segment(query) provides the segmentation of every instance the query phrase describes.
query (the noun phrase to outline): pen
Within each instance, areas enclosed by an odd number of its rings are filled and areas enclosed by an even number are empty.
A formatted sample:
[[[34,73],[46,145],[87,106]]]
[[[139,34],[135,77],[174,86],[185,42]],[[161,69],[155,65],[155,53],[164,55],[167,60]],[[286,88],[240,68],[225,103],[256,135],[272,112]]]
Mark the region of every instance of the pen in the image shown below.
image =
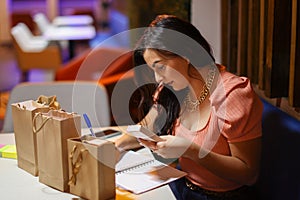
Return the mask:
[[[88,128],[89,128],[90,131],[92,136],[95,137],[96,137],[96,136],[92,128],[92,126],[90,120],[87,115],[88,114],[84,113],[83,116]]]

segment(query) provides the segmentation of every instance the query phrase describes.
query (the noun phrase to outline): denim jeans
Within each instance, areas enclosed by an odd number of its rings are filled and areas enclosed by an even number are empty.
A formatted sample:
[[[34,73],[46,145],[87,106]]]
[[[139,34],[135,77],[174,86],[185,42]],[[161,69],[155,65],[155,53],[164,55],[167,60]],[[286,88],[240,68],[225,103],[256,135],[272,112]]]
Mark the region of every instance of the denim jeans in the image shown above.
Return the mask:
[[[200,191],[194,191],[187,187],[186,183],[185,178],[182,178],[177,180],[170,183],[169,185],[171,189],[177,200],[256,200],[257,198],[256,194],[253,188],[245,186],[245,187],[236,191],[230,193],[234,193],[234,195],[230,197],[225,196],[223,197],[211,195],[206,194]]]

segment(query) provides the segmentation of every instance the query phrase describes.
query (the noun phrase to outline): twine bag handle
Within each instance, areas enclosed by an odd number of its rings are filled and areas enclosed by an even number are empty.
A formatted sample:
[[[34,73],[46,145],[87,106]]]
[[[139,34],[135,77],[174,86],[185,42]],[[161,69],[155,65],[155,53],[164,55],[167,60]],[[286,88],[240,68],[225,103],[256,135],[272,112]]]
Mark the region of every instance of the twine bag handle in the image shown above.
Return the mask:
[[[32,129],[34,134],[35,134],[41,130],[47,122],[47,121],[51,119],[51,117],[47,117],[45,121],[43,122],[39,128],[36,128],[36,120],[38,116],[42,115],[42,113],[40,112],[36,114],[33,119],[33,124]]]
[[[38,103],[40,103],[44,105],[48,105],[50,109],[51,108],[57,110],[61,109],[59,102],[57,102],[55,94],[54,96],[51,96],[47,97],[49,96],[40,95],[36,101]]]
[[[72,175],[70,179],[69,180],[68,185],[76,185],[76,177],[79,172],[83,159],[83,158],[82,154],[86,151],[88,150],[86,149],[81,149],[79,153],[75,162],[73,162],[75,152],[77,148],[77,145],[74,145],[72,151],[71,151],[69,156],[72,170]]]
[[[17,108],[20,110],[26,110],[26,106],[24,105],[21,107],[20,103],[17,103]]]

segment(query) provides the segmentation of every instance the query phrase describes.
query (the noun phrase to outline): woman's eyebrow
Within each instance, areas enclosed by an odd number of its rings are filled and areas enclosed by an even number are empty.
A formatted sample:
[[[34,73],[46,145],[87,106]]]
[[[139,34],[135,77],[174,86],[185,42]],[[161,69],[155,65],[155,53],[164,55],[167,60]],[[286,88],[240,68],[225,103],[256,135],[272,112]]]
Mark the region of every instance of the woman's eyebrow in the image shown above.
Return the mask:
[[[161,62],[161,60],[157,60],[153,62],[152,67],[155,68],[155,65],[160,62]]]

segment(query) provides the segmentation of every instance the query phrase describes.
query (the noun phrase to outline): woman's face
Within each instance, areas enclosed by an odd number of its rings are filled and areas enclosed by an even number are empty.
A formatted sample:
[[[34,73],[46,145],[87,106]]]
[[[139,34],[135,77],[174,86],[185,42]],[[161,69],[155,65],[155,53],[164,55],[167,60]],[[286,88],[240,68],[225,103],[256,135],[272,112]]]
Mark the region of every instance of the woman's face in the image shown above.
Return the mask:
[[[174,57],[167,57],[169,58],[164,57],[158,53],[154,50],[150,49],[146,49],[143,55],[144,59],[149,67],[153,70],[155,74],[155,78],[158,83],[162,81],[165,85],[168,85],[172,87],[176,92],[185,88],[189,85],[188,66],[188,61],[178,56]]]

